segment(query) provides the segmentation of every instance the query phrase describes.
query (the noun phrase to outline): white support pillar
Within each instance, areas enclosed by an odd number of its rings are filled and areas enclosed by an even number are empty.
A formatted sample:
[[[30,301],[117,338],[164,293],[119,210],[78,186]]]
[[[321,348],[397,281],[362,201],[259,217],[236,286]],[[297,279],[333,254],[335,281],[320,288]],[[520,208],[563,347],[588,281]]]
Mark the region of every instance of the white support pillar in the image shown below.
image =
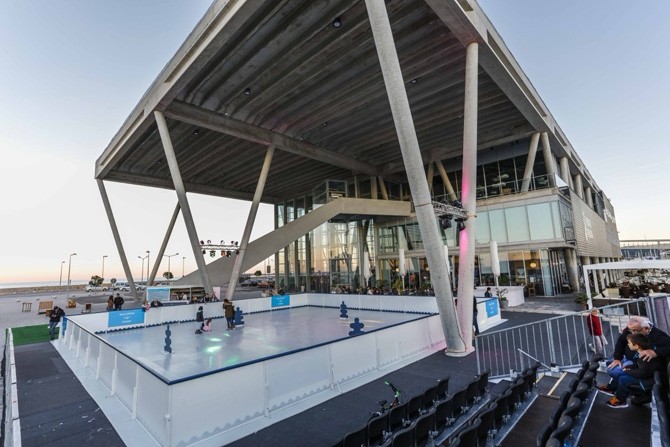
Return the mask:
[[[427,174],[426,174],[429,191],[432,196],[433,192],[434,168],[434,163],[430,161],[428,163]]]
[[[574,190],[576,194],[577,194],[579,198],[584,199],[584,195],[583,188],[582,178],[580,174],[576,174],[574,178]]]
[[[590,206],[588,207],[593,208],[594,204],[593,203],[592,191],[590,187],[588,185],[584,190],[584,196],[585,202]]]
[[[474,273],[476,213],[477,142],[478,88],[478,42],[467,44],[466,51],[463,149],[462,182],[462,204],[468,214],[468,218],[465,222],[465,228],[457,234],[459,244],[458,304],[457,309],[462,334],[466,344],[466,349],[472,349],[473,312],[474,300]]]
[[[154,111],[154,113],[167,161],[175,188],[191,245],[205,291],[209,295],[213,294],[213,290],[207,272],[207,267],[201,252],[197,234],[185,189],[170,136],[168,127],[163,113],[159,111]],[[160,263],[159,259],[156,263]]]
[[[576,250],[572,248],[565,248],[563,251],[566,264],[566,269],[567,271],[569,284],[574,292],[579,292],[579,274],[576,256]]]
[[[147,285],[152,285],[155,279],[168,243],[175,224],[177,220],[180,210],[180,205],[181,204],[177,203],[164,237],[160,248],[158,254],[157,252],[156,260],[150,274],[148,272],[147,281]]]
[[[528,192],[529,188],[535,160],[540,136],[540,132],[535,132],[531,137],[528,155],[522,181],[521,190],[522,193]]]
[[[443,243],[439,230],[423,168],[423,162],[411,113],[390,24],[384,0],[365,0],[370,22],[371,28],[379,59],[407,176],[415,207],[417,219],[424,243],[426,255],[431,271],[431,282],[434,288],[447,348],[446,353],[453,355],[467,355],[470,351],[466,350],[466,343],[460,330],[455,308],[444,255]]]
[[[251,234],[268,175],[274,152],[274,143],[271,143],[268,147],[259,177],[254,196],[252,201],[247,220],[239,247],[239,254],[236,255],[228,286],[226,290],[226,298],[232,300],[241,270]]]
[[[567,157],[561,157],[560,160],[561,176],[562,178],[568,186],[572,189],[574,189],[573,184],[572,178],[570,174],[569,163],[569,161]]]
[[[371,176],[370,179],[370,183],[371,199],[376,200],[378,199],[378,197],[377,178],[375,176]]]
[[[556,171],[553,154],[552,154],[547,132],[542,132],[541,137],[543,152],[544,160],[547,173],[548,181],[549,186],[554,187],[556,186]]]
[[[119,255],[127,280],[131,288],[131,292],[134,300],[139,303],[139,297],[137,293],[131,270],[129,265],[121,239],[118,230],[105,187],[103,181],[99,179],[96,179],[106,213]]]
[[[453,202],[457,197],[454,190],[450,180],[443,165],[441,161],[437,160],[435,163],[436,166],[444,184],[447,190],[449,201]]]

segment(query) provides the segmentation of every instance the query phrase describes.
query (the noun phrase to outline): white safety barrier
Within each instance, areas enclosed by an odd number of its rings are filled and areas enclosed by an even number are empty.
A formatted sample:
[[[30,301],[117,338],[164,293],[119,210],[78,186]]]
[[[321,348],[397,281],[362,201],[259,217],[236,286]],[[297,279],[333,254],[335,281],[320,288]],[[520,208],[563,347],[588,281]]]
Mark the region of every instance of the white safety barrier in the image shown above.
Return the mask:
[[[19,447],[22,445],[21,436],[21,428],[19,414],[18,401],[17,380],[13,339],[13,334],[11,328],[8,328],[4,355],[5,359],[4,384],[5,394],[6,398],[5,403],[5,446],[10,447]]]
[[[380,377],[445,347],[439,316],[434,315],[336,342],[175,383],[168,384],[132,359],[103,342],[92,329],[103,330],[103,320],[95,314],[71,317],[60,346],[70,350],[80,361],[128,411],[131,418],[135,418],[161,446],[183,446],[192,444],[216,446],[226,444]],[[290,297],[291,307],[309,305],[338,307],[344,299],[350,309],[359,307],[369,309],[418,312],[434,312],[434,297],[422,297],[302,294]],[[149,309],[148,315],[158,315],[167,322],[194,317],[197,306],[187,305]],[[234,303],[247,313],[272,309],[270,297],[251,300],[242,300]],[[208,315],[221,307],[221,303],[203,304]]]

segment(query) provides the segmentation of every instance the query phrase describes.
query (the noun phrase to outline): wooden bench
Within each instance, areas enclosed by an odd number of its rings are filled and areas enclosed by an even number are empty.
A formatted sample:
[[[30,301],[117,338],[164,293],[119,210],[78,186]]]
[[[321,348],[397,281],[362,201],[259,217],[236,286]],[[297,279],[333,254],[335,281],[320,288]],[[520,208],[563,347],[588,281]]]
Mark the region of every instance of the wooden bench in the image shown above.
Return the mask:
[[[38,314],[38,315],[42,313],[46,313],[47,310],[51,310],[53,307],[53,301],[42,301],[39,303]]]
[[[31,311],[32,303],[33,302],[23,302],[22,305],[22,312],[29,312]]]

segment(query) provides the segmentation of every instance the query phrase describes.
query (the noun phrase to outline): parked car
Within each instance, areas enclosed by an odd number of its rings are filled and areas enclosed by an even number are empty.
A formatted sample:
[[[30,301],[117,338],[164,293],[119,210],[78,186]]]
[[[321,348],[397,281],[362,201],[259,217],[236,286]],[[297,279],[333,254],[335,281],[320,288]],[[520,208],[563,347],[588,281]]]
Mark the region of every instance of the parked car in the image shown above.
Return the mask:
[[[258,287],[263,288],[274,288],[275,284],[275,282],[270,280],[266,280],[258,284]]]
[[[86,285],[85,287],[85,291],[88,292],[100,292],[107,291],[109,287],[105,286],[100,286]]]
[[[258,283],[256,280],[248,279],[246,280],[241,282],[240,285],[243,287],[254,287],[258,285]]]

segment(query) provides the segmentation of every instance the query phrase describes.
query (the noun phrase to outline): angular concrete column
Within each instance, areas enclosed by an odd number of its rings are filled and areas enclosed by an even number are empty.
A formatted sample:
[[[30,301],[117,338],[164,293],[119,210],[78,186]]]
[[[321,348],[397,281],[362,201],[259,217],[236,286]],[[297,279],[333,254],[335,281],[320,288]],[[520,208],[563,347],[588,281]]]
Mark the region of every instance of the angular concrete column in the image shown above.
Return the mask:
[[[365,0],[373,36],[379,59],[407,176],[415,207],[417,219],[423,240],[427,259],[431,270],[431,281],[435,291],[437,304],[446,341],[448,354],[457,355],[467,355],[466,343],[460,331],[444,256],[443,243],[438,227],[423,167],[423,163],[411,113],[390,24],[384,0]],[[468,326],[472,327],[471,320]]]
[[[168,127],[163,113],[159,111],[154,111],[154,115],[157,123],[166,158],[182,212],[192,250],[195,258],[205,291],[209,295],[213,294],[213,290],[207,273],[206,264],[202,255],[189,203],[187,198],[185,189],[170,136]]]
[[[472,349],[472,341],[474,294],[474,272],[476,213],[477,150],[478,81],[478,43],[474,42],[467,45],[466,50],[465,75],[464,120],[462,175],[462,204],[468,214],[468,218],[465,222],[465,228],[457,234],[459,241],[458,306],[457,311],[462,333],[468,349]]]
[[[172,232],[180,211],[180,207],[179,203],[177,203],[174,210],[165,235],[158,253],[157,254],[155,263],[151,273],[147,272],[147,285],[152,285],[156,277],[161,261],[166,249]]]
[[[434,168],[434,163],[432,162],[428,162],[428,167],[426,176],[429,188],[429,193],[430,191],[431,195],[433,194],[433,190]]]
[[[131,293],[135,301],[139,302],[140,299],[138,295],[131,271],[119,233],[104,184],[102,180],[96,179],[97,183],[112,232],[117,249],[126,277],[131,289]]]
[[[239,246],[239,252],[236,256],[226,292],[226,298],[232,300],[238,280],[246,252],[253,227],[268,175],[274,152],[274,142],[268,146],[266,153],[250,208],[247,220]]]
[[[561,177],[570,188],[573,189],[573,183],[569,168],[569,161],[567,157],[561,157],[560,159]]]
[[[577,194],[579,198],[584,199],[584,195],[583,188],[582,178],[580,174],[578,174],[574,176],[574,190],[576,194]]]
[[[385,183],[382,176],[378,176],[378,186],[384,200],[389,200],[389,198]]]
[[[556,170],[554,162],[554,158],[552,154],[547,132],[543,132],[541,135],[541,139],[543,148],[543,155],[549,183],[549,186],[554,187],[556,186]]]
[[[377,178],[375,176],[371,176],[370,179],[370,183],[371,199],[377,200],[378,198]]]
[[[437,160],[435,163],[444,185],[446,186],[449,201],[453,202],[457,197],[454,190],[450,180],[443,165],[441,161]]]
[[[535,160],[539,141],[540,137],[540,133],[536,131],[531,137],[527,159],[524,171],[522,183],[521,188],[522,193],[528,192],[529,188]]]

